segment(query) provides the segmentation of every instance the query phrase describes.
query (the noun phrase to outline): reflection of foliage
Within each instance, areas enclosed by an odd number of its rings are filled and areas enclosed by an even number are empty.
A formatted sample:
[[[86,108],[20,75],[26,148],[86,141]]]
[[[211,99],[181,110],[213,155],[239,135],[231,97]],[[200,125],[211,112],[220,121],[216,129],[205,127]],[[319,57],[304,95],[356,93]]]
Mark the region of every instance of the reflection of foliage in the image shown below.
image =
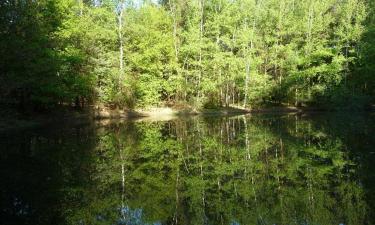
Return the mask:
[[[115,123],[96,129],[97,134],[88,134],[82,131],[75,136],[56,139],[66,144],[60,146],[63,154],[55,157],[54,161],[62,162],[61,186],[54,186],[51,191],[59,193],[61,211],[58,212],[67,224],[320,224],[369,224],[373,215],[368,213],[372,203],[365,201],[365,197],[373,193],[363,186],[358,173],[365,169],[357,166],[359,156],[353,157],[351,149],[358,150],[361,146],[353,140],[348,141],[345,132],[334,126],[325,118],[301,118],[297,116],[256,116],[251,118],[245,117],[223,118],[195,118],[165,122],[131,122]],[[68,153],[71,148],[81,149],[86,153],[77,155]],[[33,141],[35,149],[47,149],[48,145]],[[364,184],[368,185],[372,177],[364,177]],[[362,142],[367,142],[366,135],[362,135]],[[354,121],[362,127],[367,127],[358,121]],[[87,137],[77,141],[77,137]]]
[[[131,209],[142,209],[143,223],[151,224],[158,221],[164,224],[174,223],[183,224],[230,224],[235,222],[241,224],[272,224],[277,223],[288,224],[292,222],[299,224],[338,224],[342,222],[361,225],[366,217],[365,212],[366,205],[363,200],[363,193],[357,183],[352,181],[353,166],[348,157],[345,145],[341,140],[318,128],[310,120],[301,120],[293,118],[252,118],[238,117],[236,118],[179,120],[163,123],[131,123],[110,126],[104,131],[97,148],[103,161],[97,164],[98,169],[97,180],[98,184],[108,188],[121,185],[121,164],[125,164],[125,196],[124,203]]]

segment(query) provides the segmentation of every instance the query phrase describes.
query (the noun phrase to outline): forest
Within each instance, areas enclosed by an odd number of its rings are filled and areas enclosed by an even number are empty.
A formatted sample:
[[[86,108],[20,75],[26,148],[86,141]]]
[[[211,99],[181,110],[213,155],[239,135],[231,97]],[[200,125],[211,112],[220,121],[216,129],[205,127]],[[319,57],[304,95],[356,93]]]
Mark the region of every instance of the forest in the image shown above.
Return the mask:
[[[373,76],[375,69],[375,2],[370,0],[187,0],[1,0],[0,6],[0,107],[13,107],[23,111],[51,110],[60,106],[81,108],[96,105],[117,108],[142,108],[164,106],[190,106],[196,108],[213,108],[233,106],[245,108],[276,106],[318,107],[329,109],[364,109],[372,105],[375,99],[375,80]]]

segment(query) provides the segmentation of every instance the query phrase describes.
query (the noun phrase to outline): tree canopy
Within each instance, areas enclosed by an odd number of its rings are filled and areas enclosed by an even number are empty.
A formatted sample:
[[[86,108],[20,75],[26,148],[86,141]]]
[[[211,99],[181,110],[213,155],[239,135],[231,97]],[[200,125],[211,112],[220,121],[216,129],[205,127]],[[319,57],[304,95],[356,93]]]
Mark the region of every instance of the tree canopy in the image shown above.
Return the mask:
[[[374,66],[374,2],[365,0],[310,0],[306,1],[286,0],[170,0],[158,1],[122,0],[8,0],[0,2],[0,104],[18,106],[22,109],[48,109],[60,105],[73,105],[82,107],[88,103],[127,108],[183,104],[207,108],[235,105],[249,108],[267,105],[283,105],[354,108],[362,108],[374,102],[375,91]]]

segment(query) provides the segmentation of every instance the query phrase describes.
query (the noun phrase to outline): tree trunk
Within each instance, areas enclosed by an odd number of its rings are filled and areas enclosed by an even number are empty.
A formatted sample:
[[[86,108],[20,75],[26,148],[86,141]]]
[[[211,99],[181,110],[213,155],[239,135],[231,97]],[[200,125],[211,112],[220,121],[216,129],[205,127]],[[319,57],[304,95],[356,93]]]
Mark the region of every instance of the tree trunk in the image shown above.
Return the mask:
[[[175,57],[177,61],[178,59],[178,48],[177,31],[177,26],[176,9],[176,5],[174,1],[173,0],[169,0],[169,3],[172,16],[173,20],[173,31],[174,43]]]
[[[246,108],[248,95],[248,87],[250,76],[250,61],[248,58],[246,61],[246,71],[245,86],[245,94],[243,107]]]
[[[200,35],[199,40],[200,44],[199,53],[199,69],[198,86],[198,98],[202,97],[201,96],[200,90],[199,90],[201,85],[202,73],[202,45],[203,33],[204,11],[204,0],[200,0]]]
[[[123,45],[123,33],[122,35],[123,27],[123,14],[125,9],[124,8],[124,1],[121,1],[119,2],[120,6],[120,10],[118,16],[118,36],[120,45],[119,48],[119,84],[118,84],[121,90],[122,84],[122,83],[124,80],[124,61],[123,56],[124,58]]]

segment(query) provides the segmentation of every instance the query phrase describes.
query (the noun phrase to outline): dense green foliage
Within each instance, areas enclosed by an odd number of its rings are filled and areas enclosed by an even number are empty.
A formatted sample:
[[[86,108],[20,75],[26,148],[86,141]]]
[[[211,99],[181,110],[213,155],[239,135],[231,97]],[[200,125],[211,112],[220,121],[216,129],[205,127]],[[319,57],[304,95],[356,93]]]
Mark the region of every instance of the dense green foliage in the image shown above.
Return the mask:
[[[90,126],[79,124],[65,124],[47,128],[0,134],[0,143],[3,148],[0,158],[1,217],[4,224],[128,224],[193,224],[294,224],[298,225],[309,224],[330,225],[334,224],[375,225],[375,204],[374,147],[375,117],[362,115],[348,116],[329,114],[311,116],[244,116],[228,118],[198,118],[180,119],[164,122],[137,122],[125,121],[114,123],[99,122]]]
[[[92,103],[123,107],[144,107],[165,104],[188,104],[197,107],[211,107],[235,105],[249,107],[272,104],[323,106],[360,107],[373,102],[375,86],[374,71],[374,5],[372,1],[360,0],[310,0],[306,1],[286,0],[165,0],[160,2],[135,0],[54,0],[6,0],[0,2],[0,101],[5,104],[18,105],[24,108],[46,108],[58,105],[71,105],[82,106],[87,103]]]

